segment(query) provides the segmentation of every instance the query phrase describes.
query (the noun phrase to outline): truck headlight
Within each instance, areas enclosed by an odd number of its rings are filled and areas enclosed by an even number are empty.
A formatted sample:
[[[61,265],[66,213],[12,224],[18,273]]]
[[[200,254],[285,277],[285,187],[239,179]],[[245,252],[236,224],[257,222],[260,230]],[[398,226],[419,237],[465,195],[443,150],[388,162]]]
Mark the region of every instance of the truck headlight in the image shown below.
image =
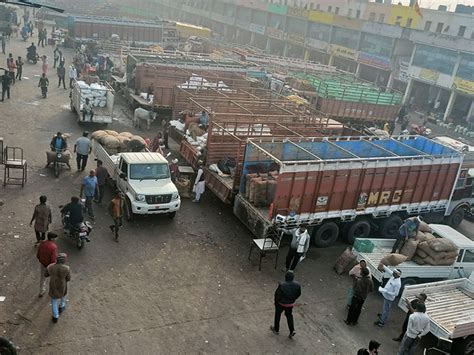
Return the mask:
[[[145,195],[141,194],[137,194],[136,196],[136,200],[140,202],[145,202],[146,198],[145,199]]]
[[[179,198],[179,196],[178,192],[176,192],[172,194],[172,200],[175,200]]]

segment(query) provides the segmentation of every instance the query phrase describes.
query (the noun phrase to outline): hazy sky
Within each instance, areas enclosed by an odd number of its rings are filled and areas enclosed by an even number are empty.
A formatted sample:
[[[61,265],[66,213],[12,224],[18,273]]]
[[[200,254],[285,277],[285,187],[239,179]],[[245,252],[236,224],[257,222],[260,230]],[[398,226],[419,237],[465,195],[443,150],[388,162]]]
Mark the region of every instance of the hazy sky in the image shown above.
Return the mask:
[[[457,4],[461,4],[474,6],[474,0],[418,0],[420,7],[431,8],[437,8],[439,4],[440,5],[447,5],[451,11],[455,11],[454,10]],[[410,1],[408,0],[402,0],[403,5],[408,5]],[[393,3],[397,3],[400,1],[395,0],[391,2]]]

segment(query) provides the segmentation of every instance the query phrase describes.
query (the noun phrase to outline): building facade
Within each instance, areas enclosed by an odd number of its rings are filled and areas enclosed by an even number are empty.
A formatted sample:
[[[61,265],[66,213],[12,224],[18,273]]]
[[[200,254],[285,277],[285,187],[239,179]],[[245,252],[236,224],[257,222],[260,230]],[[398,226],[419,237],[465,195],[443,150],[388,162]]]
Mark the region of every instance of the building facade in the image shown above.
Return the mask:
[[[227,43],[254,47],[271,54],[305,59],[335,66],[382,87],[399,90],[405,93],[404,101],[422,110],[436,110],[446,119],[453,117],[459,121],[474,114],[474,15],[426,9],[417,10],[413,7],[356,0],[273,1],[243,0],[154,0],[159,3],[161,17],[192,23],[210,28]]]

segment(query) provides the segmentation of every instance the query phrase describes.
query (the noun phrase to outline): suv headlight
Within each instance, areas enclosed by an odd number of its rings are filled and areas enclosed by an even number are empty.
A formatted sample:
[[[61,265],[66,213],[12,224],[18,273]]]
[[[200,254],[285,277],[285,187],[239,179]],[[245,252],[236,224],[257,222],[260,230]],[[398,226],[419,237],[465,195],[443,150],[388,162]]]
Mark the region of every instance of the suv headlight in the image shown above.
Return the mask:
[[[172,200],[175,200],[179,198],[179,194],[180,193],[176,192],[172,194]]]
[[[136,196],[136,200],[140,202],[145,202],[146,198],[145,199],[145,195],[141,194],[137,194]]]

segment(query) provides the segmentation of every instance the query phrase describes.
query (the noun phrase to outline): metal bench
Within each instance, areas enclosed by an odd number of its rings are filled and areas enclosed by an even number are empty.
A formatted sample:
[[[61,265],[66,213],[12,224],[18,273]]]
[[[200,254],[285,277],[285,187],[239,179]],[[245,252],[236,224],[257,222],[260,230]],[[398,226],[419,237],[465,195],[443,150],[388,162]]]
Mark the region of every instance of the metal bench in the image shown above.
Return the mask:
[[[6,186],[7,184],[14,185],[21,185],[23,188],[27,180],[27,163],[24,158],[23,149],[19,147],[8,147],[7,145],[3,151],[3,163],[5,167],[4,172],[4,177],[3,186]],[[11,170],[21,170],[21,176],[11,176]]]

